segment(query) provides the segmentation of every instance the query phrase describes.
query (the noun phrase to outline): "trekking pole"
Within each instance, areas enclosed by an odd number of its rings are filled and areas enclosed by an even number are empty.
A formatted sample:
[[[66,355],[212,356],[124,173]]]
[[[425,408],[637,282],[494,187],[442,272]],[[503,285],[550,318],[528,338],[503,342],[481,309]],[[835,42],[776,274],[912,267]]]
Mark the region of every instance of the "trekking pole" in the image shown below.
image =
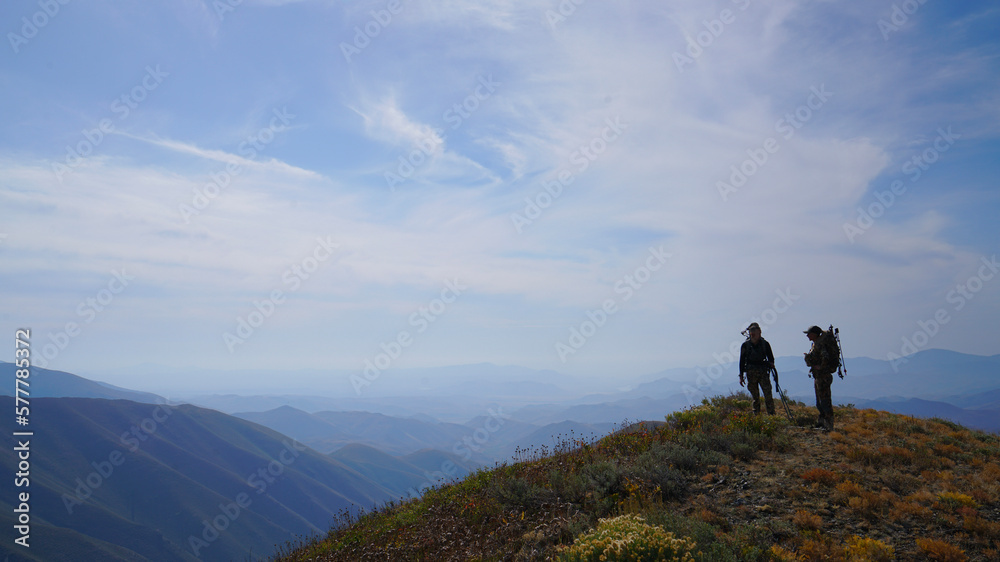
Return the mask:
[[[774,376],[775,386],[787,415],[789,421],[792,421],[792,417],[783,392],[780,387],[780,385],[778,382],[778,374],[775,367],[772,364],[771,369]]]
[[[844,359],[843,350],[839,335],[839,328],[834,328],[833,330],[837,343],[838,349],[840,353],[840,367],[838,367],[838,375],[842,380],[847,373],[846,363]]]

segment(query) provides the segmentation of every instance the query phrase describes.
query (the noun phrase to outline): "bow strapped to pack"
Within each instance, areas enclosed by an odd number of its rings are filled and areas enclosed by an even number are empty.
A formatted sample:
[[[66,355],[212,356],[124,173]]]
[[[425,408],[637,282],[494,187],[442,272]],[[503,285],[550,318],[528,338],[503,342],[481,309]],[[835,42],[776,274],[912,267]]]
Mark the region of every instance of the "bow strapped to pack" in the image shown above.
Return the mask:
[[[840,342],[839,334],[839,330],[831,325],[821,338],[821,344],[827,347],[828,357],[832,358],[837,368],[839,377],[843,379],[847,371]]]

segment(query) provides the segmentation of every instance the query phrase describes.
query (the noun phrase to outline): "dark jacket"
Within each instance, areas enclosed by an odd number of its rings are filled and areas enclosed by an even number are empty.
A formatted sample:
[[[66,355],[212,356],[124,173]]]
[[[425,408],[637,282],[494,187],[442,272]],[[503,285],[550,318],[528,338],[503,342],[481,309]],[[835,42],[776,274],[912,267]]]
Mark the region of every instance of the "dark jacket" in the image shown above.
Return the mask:
[[[774,356],[770,345],[762,336],[755,346],[749,338],[742,344],[740,352],[740,373],[746,372],[750,369],[757,370],[766,369],[774,363]]]

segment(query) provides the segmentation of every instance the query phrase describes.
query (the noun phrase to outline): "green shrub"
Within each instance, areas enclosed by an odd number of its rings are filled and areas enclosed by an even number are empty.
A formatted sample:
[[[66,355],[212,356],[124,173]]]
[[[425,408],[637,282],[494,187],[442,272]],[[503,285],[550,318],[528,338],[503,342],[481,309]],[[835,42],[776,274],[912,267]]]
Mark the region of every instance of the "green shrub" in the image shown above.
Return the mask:
[[[488,485],[488,496],[494,498],[503,506],[521,509],[541,506],[555,500],[555,493],[536,484],[532,484],[523,478],[512,477],[504,480],[495,480]]]
[[[550,470],[548,478],[549,483],[553,491],[560,496],[574,501],[578,501],[588,492],[587,483],[582,475],[576,472],[570,473],[560,470]]]
[[[743,461],[749,461],[756,458],[757,448],[751,444],[745,442],[733,443],[730,451],[733,457]]]
[[[687,447],[702,451],[713,451],[729,455],[731,451],[733,440],[732,434],[715,431],[716,432],[700,432],[683,435],[680,439],[680,443]]]
[[[588,562],[592,561],[623,562],[641,562],[668,561],[693,562],[697,546],[690,538],[677,538],[673,533],[665,531],[662,527],[647,525],[642,517],[630,514],[613,518],[600,520],[596,529],[578,537],[571,546],[559,547],[557,560],[564,562]]]
[[[699,406],[688,409],[672,413],[666,416],[666,420],[671,427],[678,430],[705,429],[716,425],[718,417],[718,413],[709,407],[703,406]]]
[[[653,456],[645,456],[638,458],[635,465],[627,471],[630,479],[642,481],[648,483],[650,487],[658,487],[660,492],[660,498],[665,501],[673,499],[680,499],[687,495],[688,483],[684,474]]]
[[[614,494],[621,491],[621,473],[615,463],[608,461],[603,461],[584,466],[582,471],[582,475],[590,488],[600,497]]]
[[[728,458],[718,452],[669,442],[654,443],[648,450],[637,458],[637,464],[652,463],[672,466],[677,469],[686,472],[698,472],[709,466],[728,464]]]
[[[730,420],[730,429],[733,431],[738,431],[756,434],[760,434],[772,437],[782,431],[789,424],[784,418],[773,416],[756,415],[746,411],[733,414]]]

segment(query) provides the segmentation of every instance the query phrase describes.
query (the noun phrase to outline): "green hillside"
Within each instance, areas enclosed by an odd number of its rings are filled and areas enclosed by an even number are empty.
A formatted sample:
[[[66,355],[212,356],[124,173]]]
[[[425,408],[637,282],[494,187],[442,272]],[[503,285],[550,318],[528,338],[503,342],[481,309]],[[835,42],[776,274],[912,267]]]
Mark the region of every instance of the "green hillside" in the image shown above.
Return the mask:
[[[21,554],[44,560],[244,560],[248,555],[265,556],[290,537],[314,533],[329,527],[340,511],[376,505],[399,496],[348,466],[305,447],[272,430],[215,411],[184,405],[170,407],[126,401],[76,398],[40,398],[32,401],[31,476],[32,549]],[[7,474],[14,474],[17,464],[14,437],[7,433],[0,448],[0,463]],[[13,478],[0,501],[0,523],[13,526]],[[0,396],[0,405],[13,409],[13,399]]]
[[[996,435],[973,431],[943,420],[928,420],[850,407],[836,408],[837,429],[829,434],[810,430],[816,410],[797,403],[792,406],[793,423],[782,417],[753,417],[747,395],[718,397],[697,407],[670,415],[666,424],[640,424],[591,443],[566,441],[553,454],[526,454],[517,462],[479,471],[459,483],[428,492],[421,499],[389,506],[359,518],[345,517],[326,537],[287,549],[276,561],[366,560],[673,560],[846,560],[995,560],[1000,558],[1000,442]]]

